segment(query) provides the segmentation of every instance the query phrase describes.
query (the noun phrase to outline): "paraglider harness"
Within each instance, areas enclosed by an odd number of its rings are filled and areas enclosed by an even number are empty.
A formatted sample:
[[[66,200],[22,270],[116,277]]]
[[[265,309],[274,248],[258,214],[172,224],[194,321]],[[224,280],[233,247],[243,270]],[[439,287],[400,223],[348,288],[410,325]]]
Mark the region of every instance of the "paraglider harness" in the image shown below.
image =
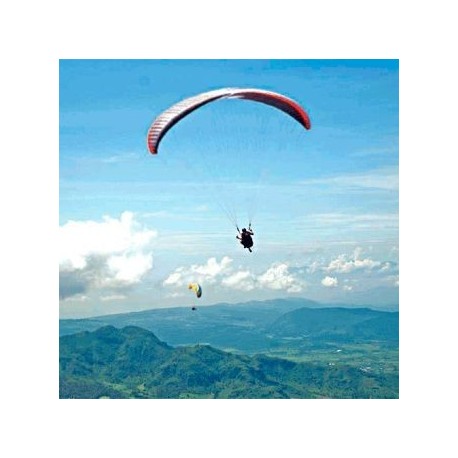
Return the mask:
[[[244,248],[248,249],[251,253],[251,247],[252,247],[254,243],[251,236],[254,235],[251,229],[251,222],[248,227],[248,231],[245,230],[241,232],[237,225],[236,227],[241,237],[237,236],[235,237],[239,239]]]

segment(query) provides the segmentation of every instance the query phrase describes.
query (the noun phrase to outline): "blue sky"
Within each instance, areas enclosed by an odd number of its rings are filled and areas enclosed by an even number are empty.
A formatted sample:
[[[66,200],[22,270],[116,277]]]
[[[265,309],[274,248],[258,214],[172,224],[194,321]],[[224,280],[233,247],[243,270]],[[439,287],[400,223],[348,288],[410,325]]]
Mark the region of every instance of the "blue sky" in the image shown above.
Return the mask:
[[[194,300],[185,287],[189,280],[201,281],[204,292],[200,304],[295,296],[307,297],[318,300],[382,306],[397,304],[398,284],[398,61],[386,60],[60,60],[60,227],[61,317],[74,317],[191,304]],[[226,86],[263,88],[287,95],[303,106],[311,118],[312,130],[306,131],[282,112],[255,102],[225,100],[210,104],[181,121],[165,136],[157,156],[148,154],[145,135],[153,119],[165,109],[184,98]],[[235,229],[219,206],[235,209],[241,226],[247,225],[249,211],[254,214],[255,248],[251,255],[235,241]]]

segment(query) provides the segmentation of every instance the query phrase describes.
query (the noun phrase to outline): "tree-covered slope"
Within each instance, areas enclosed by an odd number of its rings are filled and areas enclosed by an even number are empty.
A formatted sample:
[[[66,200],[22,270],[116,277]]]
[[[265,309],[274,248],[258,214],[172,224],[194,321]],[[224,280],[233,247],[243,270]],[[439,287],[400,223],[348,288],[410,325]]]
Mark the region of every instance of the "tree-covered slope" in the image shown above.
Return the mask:
[[[204,345],[174,348],[163,343],[150,331],[131,326],[120,329],[108,325],[93,332],[86,332],[60,337],[60,398],[179,398],[196,397],[219,398],[314,398],[318,397],[359,398],[381,397],[394,398],[398,396],[398,384],[397,375],[371,374],[346,365],[332,366],[324,364],[298,363],[259,355],[254,357],[233,354]]]

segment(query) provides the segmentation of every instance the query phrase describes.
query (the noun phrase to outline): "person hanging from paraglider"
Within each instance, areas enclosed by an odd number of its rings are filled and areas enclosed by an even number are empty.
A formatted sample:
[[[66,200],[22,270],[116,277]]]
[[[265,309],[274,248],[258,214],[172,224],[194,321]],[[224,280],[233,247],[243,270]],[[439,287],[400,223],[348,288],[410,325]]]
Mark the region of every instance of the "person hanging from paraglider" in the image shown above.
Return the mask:
[[[240,242],[243,246],[245,248],[252,252],[252,248],[254,243],[252,237],[254,233],[251,228],[251,224],[250,222],[248,229],[244,228],[243,228],[241,232],[237,226],[237,229],[239,233],[236,237]]]
[[[188,285],[188,289],[193,291],[196,295],[197,298],[200,298],[202,295],[202,288],[200,285],[200,284],[193,282],[195,283],[191,283]],[[196,306],[192,306],[191,309],[192,311],[196,311],[197,309],[197,307]]]
[[[147,132],[147,144],[149,152],[154,156],[159,155],[160,144],[170,129],[193,112],[210,103],[228,99],[243,100],[267,105],[288,115],[307,130],[311,130],[311,122],[307,113],[299,103],[283,94],[263,89],[253,88],[246,88],[228,87],[208,91],[183,99],[168,107],[154,119]],[[250,226],[242,231],[236,226],[238,233],[236,237],[245,248],[252,252],[253,243],[251,225],[250,220]],[[232,211],[227,208],[227,202],[218,202],[232,224],[237,224]],[[213,163],[204,168],[212,170]],[[202,159],[203,164],[207,165],[206,161]]]
[[[209,91],[198,94],[179,101],[158,115],[153,121],[148,130],[147,137],[147,144],[149,152],[154,156],[158,155],[161,142],[171,128],[192,113],[205,105],[221,100],[232,99],[260,103],[270,106],[288,115],[296,121],[307,130],[311,130],[311,122],[309,117],[300,104],[285,95],[263,89],[251,88],[239,88],[229,87]],[[236,237],[245,248],[252,252],[253,242],[252,236],[251,221],[247,231],[244,227],[241,233],[239,229],[236,225],[238,233]],[[233,218],[232,212],[227,209],[223,202],[221,206],[232,225],[236,222],[236,218]],[[210,164],[210,169],[214,164]]]

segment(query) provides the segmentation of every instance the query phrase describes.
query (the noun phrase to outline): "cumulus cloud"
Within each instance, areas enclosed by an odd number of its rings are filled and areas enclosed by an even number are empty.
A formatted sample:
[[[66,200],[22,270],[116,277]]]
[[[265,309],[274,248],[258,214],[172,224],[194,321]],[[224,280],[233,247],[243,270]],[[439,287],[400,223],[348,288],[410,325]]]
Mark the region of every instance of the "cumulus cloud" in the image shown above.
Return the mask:
[[[357,247],[350,253],[345,253],[336,255],[329,260],[320,259],[309,263],[305,268],[306,273],[313,276],[324,275],[334,276],[337,275],[354,277],[355,275],[366,278],[369,275],[375,274],[380,277],[396,274],[398,271],[398,263],[393,261],[382,261],[374,259],[370,256],[363,254],[362,248]]]
[[[337,278],[328,276],[326,276],[326,277],[322,279],[321,284],[326,287],[336,287],[338,286],[338,282]]]
[[[118,219],[105,216],[102,222],[90,221],[71,221],[60,227],[59,236],[60,252],[60,295],[62,299],[86,292],[92,289],[116,289],[128,287],[141,281],[142,277],[153,267],[152,240],[157,236],[156,232],[143,227],[134,219],[134,215],[130,212],[124,212]]]
[[[256,278],[251,272],[245,270],[241,270],[230,275],[222,280],[222,285],[232,288],[238,289],[244,291],[249,291],[253,290],[257,287]]]
[[[296,293],[302,291],[302,286],[297,278],[291,273],[289,271],[288,265],[284,263],[278,263],[273,265],[263,274],[258,277],[258,281],[260,285],[266,288],[277,290],[286,290],[287,292]]]
[[[224,272],[227,271],[233,260],[227,256],[224,256],[219,264],[216,260],[216,258],[210,258],[205,265],[200,266],[196,265],[191,267],[191,270],[198,274],[200,276],[204,278],[208,278],[212,279],[220,275]]]
[[[348,273],[352,272],[356,270],[371,270],[377,268],[385,271],[390,268],[390,264],[385,262],[385,263],[368,258],[361,259],[361,249],[357,248],[352,255],[349,256],[345,254],[340,255],[335,259],[330,261],[330,263],[323,269],[327,272],[344,273]]]
[[[347,259],[346,255],[341,255],[336,259],[332,260],[326,268],[325,270],[329,272],[348,273],[360,269],[372,269],[380,266],[380,262],[373,260],[369,258],[363,259]]]
[[[217,284],[222,287],[236,289],[242,291],[251,291],[257,289],[283,290],[292,293],[296,293],[303,290],[304,284],[295,274],[289,271],[289,266],[285,263],[276,263],[271,265],[266,271],[257,274],[246,269],[241,268],[235,269],[232,265],[232,258],[224,256],[219,263],[215,258],[210,258],[204,265],[193,265],[189,267],[179,267],[174,271],[164,280],[163,285],[167,287],[182,287],[189,283],[195,281],[202,283],[213,285]]]
[[[207,260],[206,264],[200,265],[195,264],[188,267],[179,267],[166,278],[163,282],[164,286],[176,286],[181,287],[191,282],[195,282],[213,284],[217,282],[217,280],[221,278],[223,274],[230,272],[231,268],[232,259],[227,256],[224,256],[219,263],[214,257]]]

